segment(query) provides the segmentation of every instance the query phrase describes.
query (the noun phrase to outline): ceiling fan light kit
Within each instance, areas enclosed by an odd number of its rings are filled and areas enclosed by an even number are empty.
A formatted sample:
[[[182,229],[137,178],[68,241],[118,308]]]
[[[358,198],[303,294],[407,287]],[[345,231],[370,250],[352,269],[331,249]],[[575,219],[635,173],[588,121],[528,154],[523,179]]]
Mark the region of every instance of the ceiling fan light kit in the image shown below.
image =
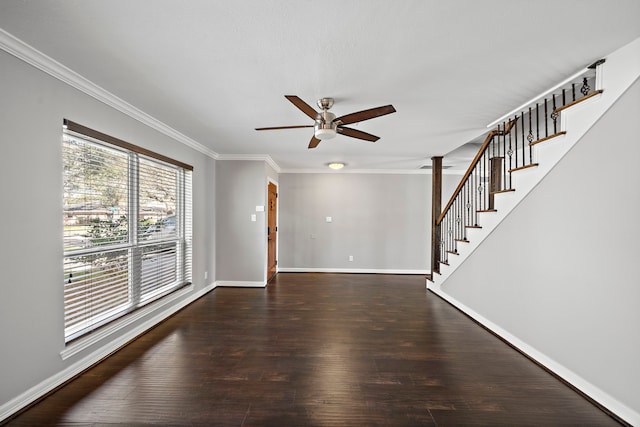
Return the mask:
[[[380,138],[362,131],[346,127],[344,125],[360,122],[395,112],[395,108],[391,105],[384,106],[361,111],[337,117],[332,113],[328,111],[334,104],[333,98],[322,98],[316,102],[322,112],[316,112],[314,108],[295,95],[284,95],[288,100],[309,117],[314,120],[314,125],[303,125],[257,128],[255,130],[272,130],[287,129],[307,127],[314,127],[314,133],[308,146],[309,149],[314,148],[323,140],[334,138],[337,133],[347,136],[372,142],[376,141]]]
[[[317,139],[323,140],[330,139],[335,137],[337,133],[335,127],[334,129],[328,128],[324,128],[316,125],[314,134]]]

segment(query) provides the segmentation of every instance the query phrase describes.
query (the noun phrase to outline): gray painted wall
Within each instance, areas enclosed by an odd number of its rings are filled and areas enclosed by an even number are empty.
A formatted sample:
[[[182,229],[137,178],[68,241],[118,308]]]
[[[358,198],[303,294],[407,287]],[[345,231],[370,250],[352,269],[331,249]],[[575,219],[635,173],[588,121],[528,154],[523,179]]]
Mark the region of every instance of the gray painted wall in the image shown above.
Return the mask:
[[[226,160],[217,162],[216,169],[216,268],[218,281],[243,283],[260,282],[264,284],[266,277],[266,212],[256,212],[256,206],[266,206],[267,171],[263,161]],[[251,222],[251,215],[256,215],[256,222]]]
[[[640,152],[637,124],[640,113],[640,83],[636,82],[530,194],[450,277],[443,285],[443,290],[484,317],[640,414],[640,370],[637,365],[640,360],[640,289],[636,267],[640,256],[640,223],[637,216],[640,211],[640,169],[638,163]],[[501,269],[495,268],[499,259]]]
[[[279,255],[278,265],[280,269],[360,269],[422,271],[430,271],[430,233],[431,175],[419,174],[359,174],[333,173],[321,174],[286,173],[279,176]],[[332,223],[325,222],[328,216],[332,217]],[[352,262],[348,261],[349,254],[354,257]]]
[[[0,198],[2,202],[0,228],[4,250],[0,262],[0,343],[0,406],[48,378],[52,377],[110,340],[122,335],[150,317],[141,319],[124,330],[63,361],[59,352],[65,348],[63,329],[62,212],[62,153],[61,149],[62,121],[66,118],[194,166],[193,183],[193,226],[194,232],[193,259],[194,293],[204,288],[204,271],[208,271],[210,277],[215,277],[215,268],[212,255],[215,211],[214,200],[210,191],[214,160],[182,144],[42,72],[9,54],[0,50],[0,126],[2,130],[0,164]]]

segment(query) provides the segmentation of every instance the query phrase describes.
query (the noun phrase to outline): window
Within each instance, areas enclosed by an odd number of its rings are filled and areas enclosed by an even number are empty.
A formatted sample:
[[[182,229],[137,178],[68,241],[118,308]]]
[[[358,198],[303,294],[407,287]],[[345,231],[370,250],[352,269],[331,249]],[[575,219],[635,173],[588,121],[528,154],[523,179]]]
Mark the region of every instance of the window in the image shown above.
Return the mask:
[[[70,341],[188,284],[191,279],[191,183],[192,167],[66,120],[63,131],[64,231],[64,299],[65,341]]]

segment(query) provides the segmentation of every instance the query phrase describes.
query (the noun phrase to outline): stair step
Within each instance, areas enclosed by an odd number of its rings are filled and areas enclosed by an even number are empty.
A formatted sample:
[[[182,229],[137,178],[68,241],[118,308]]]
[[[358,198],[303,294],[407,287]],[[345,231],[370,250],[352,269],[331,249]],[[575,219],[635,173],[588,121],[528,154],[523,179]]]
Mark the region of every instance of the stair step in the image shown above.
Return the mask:
[[[497,194],[510,192],[514,192],[516,190],[514,189],[505,189],[503,190],[496,191],[494,192],[489,193],[491,194]]]
[[[481,229],[482,227],[478,225],[468,225],[464,227],[466,228],[477,229]]]
[[[449,251],[447,251],[449,254],[458,255],[460,254],[456,251],[447,250]]]
[[[510,173],[515,172],[526,169],[539,166],[539,164],[537,163],[534,163],[527,165],[511,169],[508,172]]]
[[[528,145],[533,146],[535,145],[549,140],[566,134],[566,131],[562,131],[555,134],[533,141]]]
[[[469,243],[470,243],[469,240],[465,239],[455,239],[456,242]]]
[[[482,213],[497,212],[497,210],[495,209],[487,209],[485,210],[478,210],[477,213]]]

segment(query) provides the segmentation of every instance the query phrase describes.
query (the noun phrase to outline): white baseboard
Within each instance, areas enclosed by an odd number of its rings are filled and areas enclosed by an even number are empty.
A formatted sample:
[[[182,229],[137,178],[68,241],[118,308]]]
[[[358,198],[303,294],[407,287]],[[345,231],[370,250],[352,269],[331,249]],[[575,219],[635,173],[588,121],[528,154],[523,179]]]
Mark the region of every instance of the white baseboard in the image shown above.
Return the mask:
[[[38,384],[6,403],[0,406],[0,422],[6,419],[48,393],[65,383],[122,347],[159,323],[209,292],[215,288],[215,284],[211,284],[190,295],[185,299],[174,305],[169,306],[165,305],[160,308],[154,307],[158,312],[129,332],[112,340],[68,367]],[[85,345],[79,350],[74,352],[73,355],[89,346]],[[120,327],[127,326],[121,324]],[[90,345],[96,342],[92,341]]]
[[[388,274],[411,275],[425,275],[430,274],[430,270],[421,270],[383,269],[364,269],[342,268],[286,268],[278,267],[278,273],[293,272],[299,272],[303,273],[307,272],[314,273],[356,273],[379,274]]]
[[[435,294],[442,298],[464,313],[538,363],[595,401],[614,414],[632,425],[640,425],[640,413],[625,405],[610,395],[567,368],[518,338],[484,317],[442,290],[440,286],[427,281],[427,288]]]
[[[259,287],[264,288],[267,284],[266,282],[254,281],[216,281],[215,283],[217,287]]]

